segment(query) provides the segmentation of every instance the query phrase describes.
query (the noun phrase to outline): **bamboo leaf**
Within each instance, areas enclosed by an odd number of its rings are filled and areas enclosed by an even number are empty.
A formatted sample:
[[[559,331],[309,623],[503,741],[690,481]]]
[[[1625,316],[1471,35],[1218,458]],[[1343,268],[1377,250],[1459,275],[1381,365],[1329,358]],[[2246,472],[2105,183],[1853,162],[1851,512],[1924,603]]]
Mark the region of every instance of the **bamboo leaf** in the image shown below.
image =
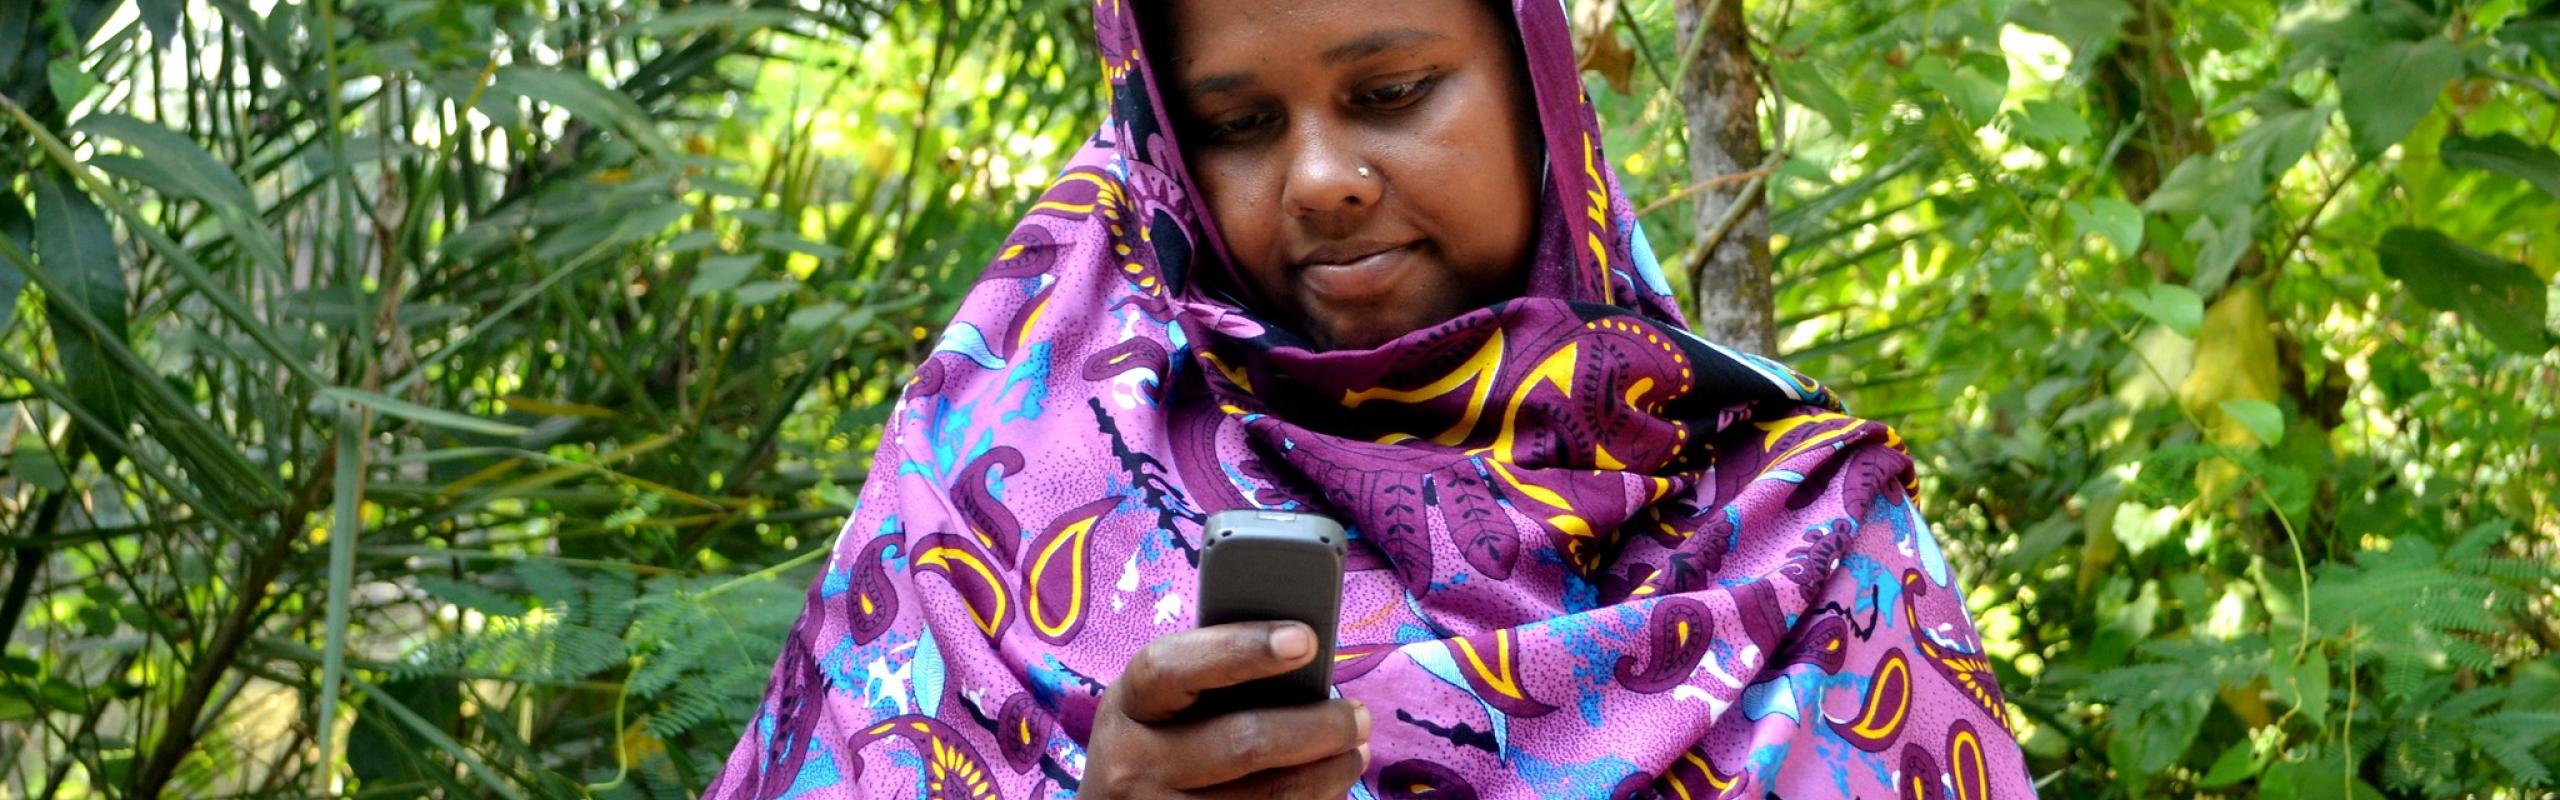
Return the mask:
[[[33,252],[33,220],[26,208],[15,196],[0,197],[0,240],[4,240],[21,252]],[[27,280],[26,274],[11,264],[0,264],[0,336],[6,336],[13,321],[19,299]]]
[[[128,294],[114,234],[103,213],[88,199],[47,174],[33,178],[36,200],[36,263],[63,293],[47,299],[52,303],[75,305],[100,322],[107,335],[118,337],[113,346],[123,348],[129,325],[126,308]],[[58,314],[52,323],[57,359],[73,397],[100,417],[110,427],[121,431],[131,417],[131,400],[105,350],[110,344],[93,337],[89,330]],[[112,454],[100,454],[112,464]]]
[[[654,120],[628,97],[606,88],[584,73],[526,67],[509,67],[500,70],[492,89],[561,107],[575,117],[621,133],[652,155],[664,155],[674,150],[656,129]]]
[[[384,414],[447,429],[501,436],[521,436],[529,430],[521,426],[421,405],[390,396],[347,387],[332,386],[321,389],[320,394],[328,398],[364,406]]]
[[[145,181],[163,192],[207,202],[223,209],[238,211],[255,209],[247,187],[234,172],[217,161],[193,140],[166,128],[120,113],[90,114],[71,129],[113,140],[140,151],[155,170],[157,182]]]

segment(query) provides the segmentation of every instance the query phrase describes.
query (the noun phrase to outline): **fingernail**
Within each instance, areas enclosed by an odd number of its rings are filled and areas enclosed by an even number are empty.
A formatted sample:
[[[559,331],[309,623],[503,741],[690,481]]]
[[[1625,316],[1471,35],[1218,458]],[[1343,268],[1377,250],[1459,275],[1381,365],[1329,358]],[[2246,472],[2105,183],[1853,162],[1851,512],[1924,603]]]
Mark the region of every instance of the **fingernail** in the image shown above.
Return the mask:
[[[1364,772],[1371,762],[1371,756],[1369,744],[1364,743],[1355,750],[1359,755],[1359,760]]]
[[[1311,631],[1303,626],[1294,624],[1277,625],[1269,640],[1269,645],[1274,656],[1284,660],[1293,660],[1306,656],[1314,650],[1314,643]]]
[[[1362,747],[1365,755],[1366,746],[1365,742],[1369,739],[1372,728],[1371,712],[1365,704],[1354,701],[1355,726],[1357,734],[1356,738],[1364,743]]]

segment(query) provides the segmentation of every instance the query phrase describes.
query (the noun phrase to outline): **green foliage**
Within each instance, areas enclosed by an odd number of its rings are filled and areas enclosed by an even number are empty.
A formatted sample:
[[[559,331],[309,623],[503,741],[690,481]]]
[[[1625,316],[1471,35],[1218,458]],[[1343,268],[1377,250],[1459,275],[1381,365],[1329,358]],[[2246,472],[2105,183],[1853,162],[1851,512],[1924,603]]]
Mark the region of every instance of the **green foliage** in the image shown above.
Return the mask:
[[[10,671],[0,683],[0,794],[63,797],[287,795],[683,797],[704,785],[751,718],[813,571],[866,474],[878,427],[913,358],[1074,137],[1095,124],[1099,75],[1080,22],[1048,4],[601,0],[447,3],[370,0],[272,4],[46,0],[0,4],[0,317],[0,401],[9,404],[0,494]]]
[[[309,2],[42,0],[0,6],[0,386],[11,452],[0,462],[2,795],[687,797],[705,783],[746,725],[909,365],[1030,198],[1099,117],[1099,78],[1079,0]],[[2560,313],[2560,8],[2545,0],[1851,0],[1746,3],[1774,168],[1766,182],[1783,353],[1912,442],[1927,506],[1965,582],[2047,796],[2524,797],[2560,781],[2560,510]],[[1696,244],[1685,123],[1666,76],[1682,73],[1675,0],[1583,1],[1638,55],[1618,82],[1592,81],[1610,149],[1667,265]]]
[[[1765,107],[1773,148],[1786,158],[1770,188],[1783,356],[1834,383],[1855,409],[1897,425],[1921,460],[1924,498],[1963,573],[2043,791],[2050,796],[2521,797],[2552,788],[2560,744],[2547,728],[2560,649],[2560,566],[2560,357],[2551,300],[2560,289],[2560,145],[2560,7],[2528,1],[2028,0],[1916,4],[1748,5],[1777,99]],[[1684,163],[1664,119],[1610,109],[1662,109],[1661,88],[1636,83],[1629,98],[1601,97],[1617,154]],[[1630,37],[1660,43],[1675,37],[1673,0],[1629,1]],[[1692,177],[1630,168],[1629,188],[1640,204]],[[1676,254],[1690,234],[1673,225],[1653,237]]]

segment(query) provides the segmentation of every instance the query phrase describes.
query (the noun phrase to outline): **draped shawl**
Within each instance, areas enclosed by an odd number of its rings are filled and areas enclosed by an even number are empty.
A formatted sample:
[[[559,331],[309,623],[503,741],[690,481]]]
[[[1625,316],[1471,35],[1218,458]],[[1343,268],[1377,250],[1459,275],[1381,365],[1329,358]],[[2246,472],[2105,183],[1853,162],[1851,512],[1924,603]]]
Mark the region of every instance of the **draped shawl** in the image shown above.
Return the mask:
[[[2003,701],[1946,559],[1910,500],[1911,460],[1890,428],[1848,415],[1821,385],[1781,365],[1692,336],[1605,159],[1559,0],[1513,1],[1547,160],[1538,233],[1526,293],[1370,350],[1318,352],[1225,294],[1241,290],[1182,162],[1128,0],[1098,0],[1094,13],[1112,113],[1010,233],[896,403],[860,499],[782,652],[765,699],[707,794],[709,798],[1072,797],[1099,698],[1141,644],[1191,625],[1202,519],[1225,509],[1293,509],[1332,515],[1352,532],[1334,677],[1338,694],[1367,703],[1377,723],[1358,797],[2031,797]]]

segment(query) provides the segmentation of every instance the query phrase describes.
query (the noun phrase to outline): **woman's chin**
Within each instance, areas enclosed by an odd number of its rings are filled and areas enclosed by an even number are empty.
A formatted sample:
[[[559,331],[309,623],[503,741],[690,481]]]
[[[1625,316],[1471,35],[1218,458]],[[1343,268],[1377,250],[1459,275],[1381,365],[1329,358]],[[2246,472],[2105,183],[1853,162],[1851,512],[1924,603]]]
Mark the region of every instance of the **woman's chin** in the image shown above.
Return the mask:
[[[1424,319],[1392,316],[1382,317],[1358,316],[1315,321],[1306,327],[1312,349],[1322,352],[1370,350],[1384,346],[1412,332],[1438,324],[1446,319]]]

